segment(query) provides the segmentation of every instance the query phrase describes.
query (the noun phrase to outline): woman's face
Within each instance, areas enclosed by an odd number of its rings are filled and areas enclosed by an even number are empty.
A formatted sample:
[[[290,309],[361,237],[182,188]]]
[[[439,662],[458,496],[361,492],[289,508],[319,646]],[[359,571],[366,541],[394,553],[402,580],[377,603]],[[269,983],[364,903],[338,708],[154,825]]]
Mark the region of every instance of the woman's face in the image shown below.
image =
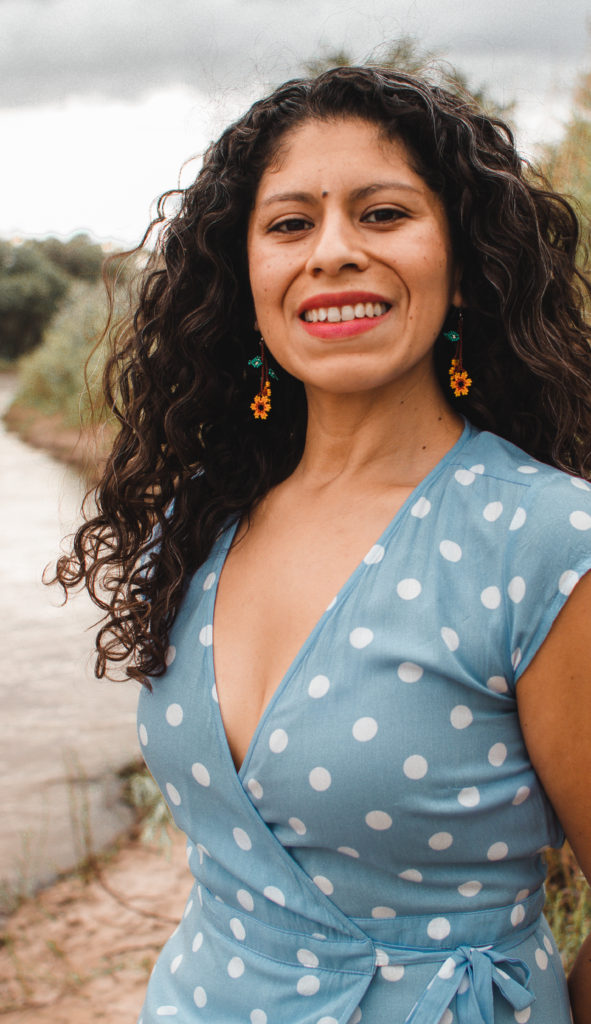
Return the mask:
[[[458,268],[454,264],[447,218],[442,202],[411,166],[405,146],[399,141],[384,141],[375,125],[353,117],[332,121],[309,120],[285,136],[277,160],[262,174],[249,224],[247,245],[250,279],[258,326],[277,363],[308,386],[339,393],[351,393],[385,386],[402,381],[409,386],[433,372],[431,353],[451,304],[461,305]]]

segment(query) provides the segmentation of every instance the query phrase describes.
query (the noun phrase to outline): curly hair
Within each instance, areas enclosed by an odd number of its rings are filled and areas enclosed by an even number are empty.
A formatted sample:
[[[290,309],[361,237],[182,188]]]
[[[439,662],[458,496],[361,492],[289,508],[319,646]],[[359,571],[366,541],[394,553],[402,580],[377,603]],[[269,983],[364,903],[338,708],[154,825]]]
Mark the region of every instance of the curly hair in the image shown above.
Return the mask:
[[[503,122],[486,116],[473,102],[420,79],[375,67],[342,67],[310,80],[292,80],[255,105],[208,149],[196,181],[186,189],[164,194],[139,251],[156,225],[159,241],[143,272],[135,314],[112,331],[113,349],[105,369],[105,396],[119,423],[119,431],[95,496],[96,504],[74,536],[72,553],[58,560],[56,578],[66,590],[83,582],[105,616],[97,637],[96,674],[103,677],[108,664],[126,662],[125,675],[145,682],[164,673],[169,633],[190,579],[230,517],[247,516],[268,490],[291,474],[302,455],[306,425],[306,402],[303,384],[283,371],[274,386],[274,411],[262,430],[250,413],[254,375],[245,368],[257,344],[246,254],[247,226],[261,175],[276,157],[288,132],[308,119],[360,118],[375,124],[385,138],[402,140],[414,168],[443,202],[449,221],[455,258],[463,269],[461,286],[466,308],[464,339],[474,386],[459,407],[476,426],[495,432],[541,460],[589,478],[591,471],[591,351],[585,310],[591,286],[578,267],[579,227],[574,211],[516,152],[511,132]],[[434,366],[449,402],[455,401],[446,382],[449,344],[437,339]],[[167,219],[164,206],[171,195],[179,200],[175,214]]]

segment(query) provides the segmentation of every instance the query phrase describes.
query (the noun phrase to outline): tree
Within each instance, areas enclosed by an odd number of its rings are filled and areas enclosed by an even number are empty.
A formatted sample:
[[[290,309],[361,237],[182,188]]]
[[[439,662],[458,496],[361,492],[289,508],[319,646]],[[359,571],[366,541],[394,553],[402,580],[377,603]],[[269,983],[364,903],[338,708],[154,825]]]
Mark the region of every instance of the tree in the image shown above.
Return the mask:
[[[591,220],[591,70],[582,74],[576,83],[571,114],[566,124],[562,138],[558,143],[544,146],[542,150],[542,157],[544,169],[555,189],[575,199],[586,221]]]
[[[65,274],[50,261],[34,243],[13,244],[0,241],[0,358],[12,360],[38,346],[42,340],[44,331],[55,312],[68,287],[68,280]]]

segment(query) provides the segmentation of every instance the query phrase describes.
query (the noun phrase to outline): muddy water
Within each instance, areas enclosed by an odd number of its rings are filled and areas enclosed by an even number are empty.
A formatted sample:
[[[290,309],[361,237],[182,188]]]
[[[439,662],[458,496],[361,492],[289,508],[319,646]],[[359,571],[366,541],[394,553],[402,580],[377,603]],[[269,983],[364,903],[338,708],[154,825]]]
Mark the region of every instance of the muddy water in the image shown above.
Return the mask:
[[[135,721],[136,685],[98,682],[92,672],[92,627],[97,612],[83,593],[61,608],[59,593],[41,584],[42,569],[57,554],[61,537],[75,526],[82,490],[77,474],[8,433],[0,421],[0,627],[2,662],[0,673],[1,728],[0,757],[0,912],[14,896],[48,882],[59,872],[77,864],[90,842],[98,850],[131,824],[131,813],[121,802],[117,771],[138,754]],[[9,400],[14,381],[0,375],[0,413]]]

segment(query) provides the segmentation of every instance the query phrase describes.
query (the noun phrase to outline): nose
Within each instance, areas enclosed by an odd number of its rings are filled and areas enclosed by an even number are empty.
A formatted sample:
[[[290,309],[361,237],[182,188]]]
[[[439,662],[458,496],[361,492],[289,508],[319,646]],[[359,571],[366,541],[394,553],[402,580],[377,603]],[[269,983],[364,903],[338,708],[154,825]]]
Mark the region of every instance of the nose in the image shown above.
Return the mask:
[[[306,267],[309,273],[316,277],[323,273],[329,276],[337,276],[342,270],[351,269],[361,271],[367,268],[369,261],[354,226],[344,212],[334,212],[326,216],[316,232]]]

